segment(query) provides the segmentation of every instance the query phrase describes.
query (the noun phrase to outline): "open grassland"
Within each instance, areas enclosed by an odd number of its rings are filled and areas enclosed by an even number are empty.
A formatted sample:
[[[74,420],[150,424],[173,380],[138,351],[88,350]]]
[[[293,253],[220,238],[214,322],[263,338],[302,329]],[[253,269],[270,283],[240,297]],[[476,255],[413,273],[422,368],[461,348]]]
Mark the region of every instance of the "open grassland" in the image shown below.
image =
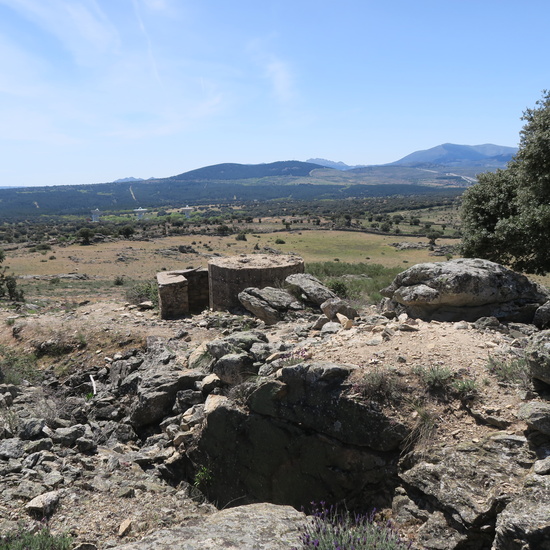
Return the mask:
[[[391,244],[395,242],[426,242],[426,238],[414,238],[346,231],[281,231],[272,233],[246,234],[246,241],[236,240],[235,235],[225,236],[186,235],[146,240],[125,240],[88,245],[53,246],[52,250],[33,252],[24,248],[7,252],[6,264],[16,276],[21,277],[18,284],[25,292],[28,299],[62,296],[67,303],[83,299],[124,298],[125,289],[137,281],[153,280],[157,271],[204,267],[214,254],[229,255],[247,254],[264,251],[264,246],[286,253],[294,253],[303,257],[306,263],[338,261],[342,262],[380,264],[387,267],[404,269],[415,263],[442,260],[429,255],[429,250],[396,250]],[[56,277],[70,272],[85,276],[87,280],[73,280]],[[192,247],[197,253],[179,253],[179,246]],[[454,244],[458,241],[446,240],[444,244]],[[40,276],[39,280],[28,276]]]
[[[427,250],[410,250],[398,251],[391,244],[397,242],[427,242],[425,238],[403,237],[392,235],[379,235],[357,232],[319,230],[315,231],[281,232],[246,235],[247,241],[237,241],[234,236],[209,236],[187,235],[140,241],[127,240],[89,245],[55,246],[44,254],[40,252],[30,252],[25,248],[7,252],[6,264],[16,276],[31,275],[56,275],[66,273],[84,273],[92,279],[109,280],[119,276],[140,280],[151,278],[160,270],[171,270],[205,266],[213,254],[234,255],[261,251],[266,246],[287,253],[294,253],[303,257],[306,263],[338,260],[355,263],[367,261],[393,267],[434,260]],[[198,253],[192,254],[178,252],[178,246],[191,246]],[[458,244],[456,240],[447,239],[444,244]]]

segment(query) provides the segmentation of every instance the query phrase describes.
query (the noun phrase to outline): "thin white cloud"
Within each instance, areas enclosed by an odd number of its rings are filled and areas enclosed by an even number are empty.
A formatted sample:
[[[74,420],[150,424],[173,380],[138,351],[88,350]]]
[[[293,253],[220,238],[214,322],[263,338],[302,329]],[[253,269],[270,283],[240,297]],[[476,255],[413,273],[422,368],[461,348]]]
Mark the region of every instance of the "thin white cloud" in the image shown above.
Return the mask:
[[[0,0],[0,4],[7,6],[57,38],[70,53],[77,63],[85,65],[93,64],[98,55],[107,53],[117,47],[119,42],[118,34],[114,26],[105,15],[95,0]]]
[[[276,37],[272,36],[253,40],[249,43],[247,48],[256,64],[261,68],[263,78],[269,82],[271,93],[278,103],[285,107],[296,97],[296,93],[293,74],[289,63],[285,61],[270,51],[272,49],[267,45]]]
[[[273,57],[266,65],[266,75],[270,81],[274,95],[278,102],[285,104],[291,101],[294,95],[292,77],[288,65],[281,60]]]
[[[154,75],[158,83],[162,85],[162,82],[159,74],[156,60],[153,51],[152,43],[149,35],[143,22],[140,12],[139,6],[137,0],[133,0],[133,5],[136,18],[140,29],[145,38],[147,45],[147,49],[149,61]]]

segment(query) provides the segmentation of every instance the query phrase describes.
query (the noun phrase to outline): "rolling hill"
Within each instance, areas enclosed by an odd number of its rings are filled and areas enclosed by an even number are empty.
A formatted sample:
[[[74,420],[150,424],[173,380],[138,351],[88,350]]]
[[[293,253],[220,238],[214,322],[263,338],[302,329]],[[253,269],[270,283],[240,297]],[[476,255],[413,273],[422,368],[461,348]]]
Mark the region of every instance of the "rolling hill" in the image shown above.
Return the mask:
[[[515,149],[491,145],[467,146],[445,144],[426,151],[419,151],[391,164],[339,169],[311,162],[285,161],[253,165],[226,163],[209,166],[166,178],[154,179],[124,178],[115,182],[85,185],[12,188],[0,189],[0,215],[5,219],[22,219],[44,215],[68,214],[89,216],[91,210],[111,211],[130,210],[140,207],[151,208],[177,207],[188,204],[278,199],[301,200],[377,197],[393,195],[419,195],[449,191],[456,195],[474,182],[477,173],[502,167]]]

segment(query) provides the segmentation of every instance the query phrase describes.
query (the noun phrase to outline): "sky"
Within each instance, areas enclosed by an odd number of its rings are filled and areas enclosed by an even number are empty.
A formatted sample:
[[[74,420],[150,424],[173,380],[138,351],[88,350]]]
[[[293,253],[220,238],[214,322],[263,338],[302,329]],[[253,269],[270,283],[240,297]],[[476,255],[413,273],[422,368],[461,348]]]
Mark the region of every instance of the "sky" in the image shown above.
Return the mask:
[[[250,164],[323,158],[352,165],[383,164],[443,143],[518,145],[524,110],[532,107],[550,85],[550,44],[548,40],[549,0],[207,0],[0,0],[0,186],[28,186],[101,183],[127,177],[167,177],[205,166],[228,162]]]

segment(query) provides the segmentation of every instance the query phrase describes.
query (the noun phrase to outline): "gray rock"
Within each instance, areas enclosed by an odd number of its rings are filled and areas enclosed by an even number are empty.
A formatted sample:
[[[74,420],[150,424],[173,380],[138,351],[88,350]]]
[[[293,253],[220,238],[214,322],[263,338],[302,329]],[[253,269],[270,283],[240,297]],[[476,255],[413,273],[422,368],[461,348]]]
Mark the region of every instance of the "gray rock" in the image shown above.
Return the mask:
[[[539,460],[535,462],[533,470],[535,474],[542,475],[546,475],[550,474],[550,457],[541,460]]]
[[[24,454],[24,445],[23,441],[19,438],[8,438],[0,441],[0,459],[4,460],[21,458]]]
[[[532,377],[548,384],[550,384],[550,330],[545,330],[530,337],[525,353],[526,358],[529,364],[530,369],[530,373]]]
[[[522,493],[514,498],[498,516],[496,526],[496,533],[493,544],[492,550],[548,550],[550,546],[550,476],[543,476],[531,475],[526,479]]]
[[[550,435],[550,403],[536,401],[532,401],[521,405],[521,406],[518,412],[518,417],[526,422],[530,428],[541,432],[546,435]]]
[[[352,307],[346,301],[337,297],[335,298],[331,298],[321,304],[321,309],[328,319],[332,321],[336,319],[336,314],[338,313],[345,316],[350,319],[355,319],[358,315],[357,311]]]
[[[250,377],[258,373],[258,368],[254,366],[253,361],[247,353],[236,353],[234,354],[229,354],[224,356],[216,362],[213,368],[213,372],[218,376],[221,381],[227,384],[234,385],[238,384]]]
[[[550,328],[550,300],[540,306],[535,312],[533,322],[534,325],[540,329],[546,329]]]
[[[49,515],[53,512],[59,501],[61,495],[59,491],[51,491],[42,494],[32,499],[25,507],[27,511],[43,517]]]
[[[342,325],[338,322],[330,322],[330,321],[322,325],[321,332],[321,334],[335,334],[339,332],[342,328]]]
[[[66,447],[70,447],[74,445],[79,438],[83,436],[86,432],[86,426],[82,424],[77,424],[66,428],[59,428],[55,430],[51,433],[51,438],[54,444],[58,444]]]
[[[19,437],[24,440],[31,440],[37,438],[42,438],[47,436],[43,431],[43,429],[46,424],[46,420],[42,418],[30,418],[28,419],[23,419],[20,421],[19,432]]]
[[[396,416],[384,414],[370,403],[356,401],[344,391],[348,377],[355,367],[324,363],[304,364],[279,369],[276,379],[262,381],[246,386],[237,403],[223,396],[210,396],[205,405],[206,419],[192,444],[188,446],[188,455],[193,464],[203,464],[207,459],[216,482],[208,487],[208,497],[222,506],[244,495],[248,501],[286,502],[299,508],[306,501],[329,499],[332,503],[345,499],[348,504],[378,506],[385,497],[385,485],[391,478],[399,446],[409,431]]]
[[[138,542],[134,542],[116,547],[115,550],[180,550],[248,550],[286,550],[300,545],[299,530],[305,520],[305,516],[291,507],[263,503],[226,509],[215,513],[198,522],[192,521],[177,528],[154,532]]]
[[[459,259],[446,262],[418,264],[397,275],[392,284],[380,292],[390,300],[390,304],[397,311],[403,309],[412,317],[445,321],[474,321],[478,318],[492,316],[505,321],[531,322],[537,308],[548,300],[548,293],[524,276],[490,261],[478,259]]]
[[[315,305],[319,306],[327,300],[331,298],[336,298],[337,295],[320,282],[318,279],[311,275],[301,273],[303,274],[294,274],[287,277],[284,281],[291,287],[289,288],[304,294],[307,300]]]
[[[265,322],[266,325],[273,325],[282,320],[283,318],[283,314],[260,297],[253,292],[259,289],[247,288],[239,293],[238,296],[239,301],[247,310],[260,319]]]
[[[413,488],[416,494],[431,502],[437,510],[441,510],[460,532],[464,532],[475,527],[482,532],[489,532],[498,510],[516,493],[517,486],[521,484],[527,467],[534,463],[534,454],[530,451],[526,438],[500,433],[480,443],[462,444],[440,448],[431,448],[421,452],[413,452],[402,459],[400,476],[407,486]]]

